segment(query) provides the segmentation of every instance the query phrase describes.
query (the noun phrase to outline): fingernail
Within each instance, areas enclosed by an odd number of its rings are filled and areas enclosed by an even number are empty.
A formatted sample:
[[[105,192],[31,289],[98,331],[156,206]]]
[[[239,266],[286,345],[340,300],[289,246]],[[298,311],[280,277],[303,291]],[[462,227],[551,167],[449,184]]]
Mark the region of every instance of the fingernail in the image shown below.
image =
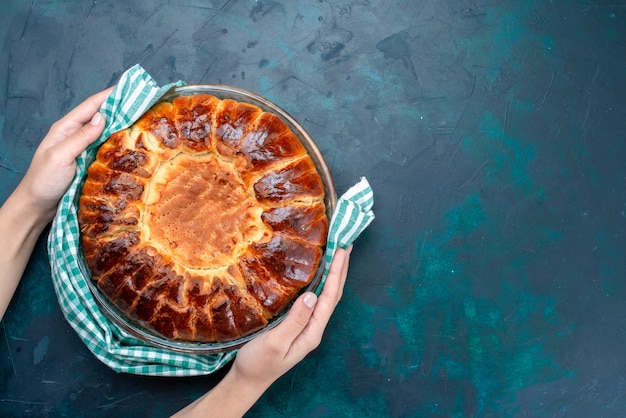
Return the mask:
[[[315,306],[317,300],[317,296],[313,293],[308,293],[304,296],[303,301],[304,303],[307,307],[312,308]]]
[[[97,126],[100,122],[102,118],[102,115],[98,112],[96,112],[92,118],[90,122],[91,125]]]

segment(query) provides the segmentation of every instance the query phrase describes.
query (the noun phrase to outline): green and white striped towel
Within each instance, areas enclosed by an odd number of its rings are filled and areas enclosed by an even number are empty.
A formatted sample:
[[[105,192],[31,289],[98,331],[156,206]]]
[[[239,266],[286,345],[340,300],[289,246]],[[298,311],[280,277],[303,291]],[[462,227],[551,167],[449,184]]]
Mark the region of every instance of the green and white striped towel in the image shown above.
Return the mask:
[[[106,120],[105,129],[99,139],[77,158],[77,171],[74,180],[61,200],[49,235],[48,246],[53,282],[59,303],[65,317],[92,353],[105,364],[116,371],[142,375],[165,376],[189,376],[210,374],[228,363],[235,356],[236,351],[217,354],[185,354],[147,344],[135,338],[112,322],[100,311],[92,295],[85,276],[79,266],[80,259],[79,248],[80,235],[77,217],[77,198],[89,166],[93,162],[99,146],[113,133],[131,125],[174,85],[185,85],[182,81],[161,87],[137,64],[125,72],[112,92],[100,109]],[[346,248],[373,219],[371,209],[373,198],[367,181],[363,179],[340,199],[331,223],[331,233],[328,244],[329,252],[326,269],[336,247]]]
[[[345,192],[338,200],[332,216],[330,224],[326,250],[325,269],[319,286],[316,293],[320,293],[325,281],[334,254],[337,248],[346,248],[355,241],[358,236],[365,230],[374,219],[374,214],[372,210],[373,204],[373,192],[366,178],[364,176],[360,181]]]

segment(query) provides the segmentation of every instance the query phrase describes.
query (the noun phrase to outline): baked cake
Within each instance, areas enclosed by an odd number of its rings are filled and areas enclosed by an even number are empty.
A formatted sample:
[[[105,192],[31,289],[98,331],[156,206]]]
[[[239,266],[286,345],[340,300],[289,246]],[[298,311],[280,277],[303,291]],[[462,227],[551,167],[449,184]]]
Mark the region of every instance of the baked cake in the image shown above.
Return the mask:
[[[306,150],[298,138],[279,117],[254,105],[197,93],[157,104],[129,128],[115,133],[102,145],[89,169],[80,200],[79,217],[85,259],[93,280],[102,294],[130,319],[169,339],[202,342],[225,342],[250,334],[266,326],[269,320],[279,314],[315,276],[321,261],[328,228],[322,179]]]

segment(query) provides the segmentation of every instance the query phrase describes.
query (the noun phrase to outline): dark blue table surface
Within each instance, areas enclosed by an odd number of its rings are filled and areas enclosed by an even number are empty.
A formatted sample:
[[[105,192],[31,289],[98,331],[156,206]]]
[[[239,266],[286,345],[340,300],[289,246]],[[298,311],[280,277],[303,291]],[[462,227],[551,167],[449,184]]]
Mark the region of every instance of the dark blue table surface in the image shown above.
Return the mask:
[[[115,82],[123,71],[138,62],[161,84],[182,79],[189,83],[223,83],[247,89],[271,99],[300,120],[319,145],[330,165],[339,194],[365,175],[374,189],[376,220],[355,245],[345,296],[329,325],[322,346],[276,383],[248,414],[252,417],[330,416],[453,417],[626,417],[626,26],[626,7],[617,2],[420,0],[370,1],[191,0],[178,2],[158,1],[5,1],[0,6],[0,195],[2,202],[24,174],[33,152],[51,124],[89,95]],[[178,379],[117,374],[98,361],[81,342],[62,316],[52,288],[44,236],[39,242],[0,330],[0,416],[167,416],[215,386],[226,370],[207,377]]]

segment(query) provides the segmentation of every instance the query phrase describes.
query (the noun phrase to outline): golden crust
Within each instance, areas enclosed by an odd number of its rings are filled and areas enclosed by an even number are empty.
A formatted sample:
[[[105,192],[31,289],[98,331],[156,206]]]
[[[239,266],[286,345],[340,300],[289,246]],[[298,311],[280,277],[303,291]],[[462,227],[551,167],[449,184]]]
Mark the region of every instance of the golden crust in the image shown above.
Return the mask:
[[[223,342],[247,335],[265,326],[272,317],[283,311],[303,287],[311,282],[321,261],[328,228],[322,181],[312,161],[296,136],[280,118],[253,105],[200,94],[157,104],[128,129],[115,133],[103,144],[89,169],[80,200],[79,218],[86,261],[94,281],[102,293],[131,319],[141,322],[145,327],[170,339],[204,342]]]

